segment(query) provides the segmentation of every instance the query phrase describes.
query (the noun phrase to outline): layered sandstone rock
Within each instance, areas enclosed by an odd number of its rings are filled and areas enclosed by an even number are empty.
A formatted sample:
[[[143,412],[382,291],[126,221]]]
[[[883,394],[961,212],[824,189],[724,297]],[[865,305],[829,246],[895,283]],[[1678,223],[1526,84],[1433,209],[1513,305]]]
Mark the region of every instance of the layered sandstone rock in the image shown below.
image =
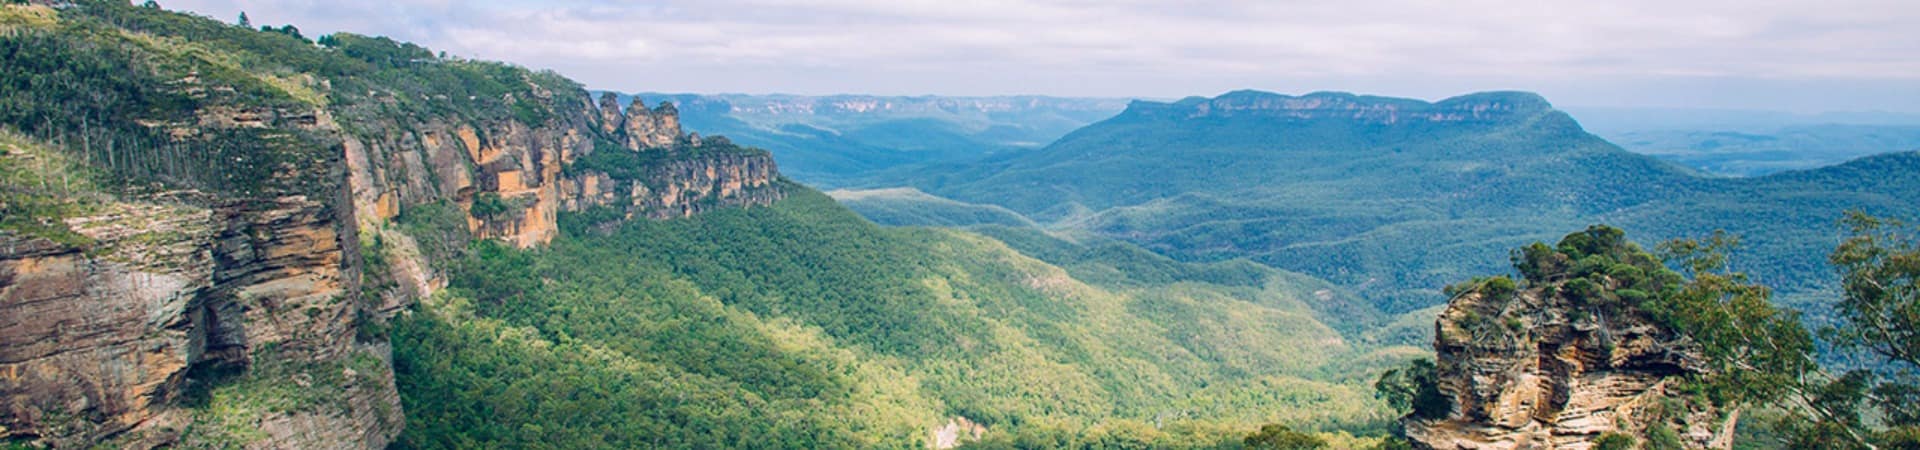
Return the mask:
[[[1676,391],[1684,375],[1705,370],[1690,342],[1631,310],[1596,307],[1573,300],[1559,289],[1543,287],[1505,294],[1472,291],[1454,298],[1436,324],[1437,371],[1441,390],[1453,401],[1450,415],[1439,419],[1409,418],[1403,421],[1407,436],[1420,448],[1449,449],[1587,449],[1606,432],[1638,437],[1669,431],[1689,448],[1725,448],[1729,445],[1733,419]]]
[[[0,236],[0,325],[0,401],[0,431],[61,447],[110,442],[136,447],[163,445],[195,437],[181,435],[202,414],[182,407],[180,398],[195,385],[214,382],[197,369],[221,367],[242,371],[266,361],[292,372],[336,369],[352,358],[379,355],[355,340],[357,304],[348,299],[348,269],[333,213],[326,204],[296,196],[263,201],[227,202],[192,195],[110,203],[101,214],[68,220],[71,229],[96,241],[86,248],[12,235]],[[252,445],[291,448],[380,448],[399,431],[398,400],[386,365],[374,365],[357,374],[351,386],[320,386],[340,401],[309,404],[282,398],[301,407],[263,413],[248,423],[268,436]]]

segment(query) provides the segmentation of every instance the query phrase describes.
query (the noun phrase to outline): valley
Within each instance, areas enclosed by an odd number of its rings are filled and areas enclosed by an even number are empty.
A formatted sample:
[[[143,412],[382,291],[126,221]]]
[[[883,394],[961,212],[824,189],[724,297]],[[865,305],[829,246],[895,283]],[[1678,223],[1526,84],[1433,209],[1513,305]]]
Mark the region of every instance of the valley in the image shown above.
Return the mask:
[[[1724,122],[1649,126],[1640,112],[1601,117],[1598,131],[1531,91],[1475,92],[1433,101],[1337,92],[1292,95],[1252,90],[1166,101],[1035,95],[975,96],[672,94],[597,90],[555,71],[460,56],[383,36],[236,23],[119,0],[30,1],[0,4],[0,422],[0,447],[13,448],[1192,448],[1900,448],[1920,441],[1911,356],[1916,250],[1906,222],[1920,211],[1920,141],[1903,121],[1723,129]],[[655,69],[697,71],[712,59]]]

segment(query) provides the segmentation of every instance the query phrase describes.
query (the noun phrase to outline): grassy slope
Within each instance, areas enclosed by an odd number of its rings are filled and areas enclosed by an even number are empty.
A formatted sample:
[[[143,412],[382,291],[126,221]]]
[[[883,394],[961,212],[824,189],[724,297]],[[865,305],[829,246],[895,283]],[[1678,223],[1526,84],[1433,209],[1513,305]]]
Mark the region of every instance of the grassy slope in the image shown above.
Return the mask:
[[[1027,257],[992,238],[950,230],[877,227],[813,191],[791,186],[797,194],[773,207],[723,211],[686,220],[635,223],[603,236],[576,222],[550,249],[529,253],[483,246],[455,273],[453,296],[430,303],[398,328],[397,366],[412,419],[406,440],[417,445],[521,445],[552,438],[527,427],[605,430],[584,435],[612,445],[734,445],[758,439],[825,446],[917,446],[929,428],[956,414],[986,423],[998,433],[1061,433],[1075,440],[1148,437],[1169,445],[1229,441],[1265,422],[1331,429],[1378,427],[1385,416],[1359,377],[1329,375],[1328,364],[1341,355],[1362,352],[1317,320],[1308,304],[1317,298],[1299,280],[1273,276],[1271,270],[1231,285],[1178,277],[1141,281],[1109,268],[1109,281],[1086,284],[1067,270]],[[1155,420],[1180,424],[1165,431],[1146,424]]]

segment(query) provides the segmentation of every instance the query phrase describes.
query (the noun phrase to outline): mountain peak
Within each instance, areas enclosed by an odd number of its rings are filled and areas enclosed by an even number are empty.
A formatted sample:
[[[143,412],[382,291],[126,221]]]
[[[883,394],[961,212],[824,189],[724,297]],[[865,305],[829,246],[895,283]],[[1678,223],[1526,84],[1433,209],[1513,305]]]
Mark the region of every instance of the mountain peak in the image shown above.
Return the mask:
[[[1552,104],[1535,93],[1516,91],[1498,91],[1467,94],[1432,103],[1415,99],[1361,95],[1344,92],[1321,91],[1295,96],[1255,90],[1236,90],[1212,98],[1190,97],[1171,103],[1144,101],[1131,102],[1123,116],[1187,119],[1218,117],[1267,117],[1285,120],[1344,119],[1367,123],[1393,124],[1407,122],[1493,122],[1529,117],[1553,111]]]

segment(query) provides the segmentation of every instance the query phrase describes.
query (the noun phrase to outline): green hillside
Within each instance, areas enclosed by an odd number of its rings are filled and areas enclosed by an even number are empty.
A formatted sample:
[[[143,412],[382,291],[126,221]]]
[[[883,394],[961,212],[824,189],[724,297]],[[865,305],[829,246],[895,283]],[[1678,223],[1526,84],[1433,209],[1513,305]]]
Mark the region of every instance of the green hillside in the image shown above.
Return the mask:
[[[1211,99],[1194,98],[1172,103],[1137,102],[1119,116],[1072,133],[1047,148],[979,164],[939,167],[899,177],[893,181],[964,202],[1004,206],[1058,230],[1085,232],[1127,240],[1185,261],[1244,258],[1333,280],[1371,299],[1381,309],[1398,314],[1438,303],[1438,289],[1447,281],[1502,270],[1506,249],[1600,221],[1619,225],[1646,239],[1698,236],[1718,228],[1753,237],[1738,258],[1741,268],[1770,284],[1794,291],[1815,287],[1830,278],[1817,262],[1837,238],[1834,222],[1849,207],[1880,214],[1909,215],[1920,210],[1920,177],[1913,167],[1914,154],[1890,155],[1829,168],[1750,179],[1709,179],[1652,157],[1630,153],[1582,130],[1580,125],[1536,95],[1512,92],[1472,94],[1436,102],[1323,93],[1294,97],[1242,90]]]
[[[877,227],[814,191],[791,184],[792,196],[771,207],[721,211],[689,219],[634,222],[609,233],[594,232],[593,214],[563,215],[564,236],[544,250],[520,251],[479,243],[454,266],[451,289],[396,325],[396,369],[410,420],[404,442],[411,446],[693,446],[920,447],[934,427],[958,416],[984,424],[997,439],[1051,439],[1061,445],[1147,443],[1163,446],[1230,444],[1265,422],[1319,430],[1379,430],[1388,414],[1366,388],[1371,367],[1397,362],[1401,350],[1373,355],[1316,320],[1313,305],[1339,296],[1325,283],[1252,265],[1243,268],[1191,266],[1140,251],[1129,258],[1098,258],[1063,240],[1028,245],[1069,263],[1067,269],[1029,257],[992,238],[951,230]]]

